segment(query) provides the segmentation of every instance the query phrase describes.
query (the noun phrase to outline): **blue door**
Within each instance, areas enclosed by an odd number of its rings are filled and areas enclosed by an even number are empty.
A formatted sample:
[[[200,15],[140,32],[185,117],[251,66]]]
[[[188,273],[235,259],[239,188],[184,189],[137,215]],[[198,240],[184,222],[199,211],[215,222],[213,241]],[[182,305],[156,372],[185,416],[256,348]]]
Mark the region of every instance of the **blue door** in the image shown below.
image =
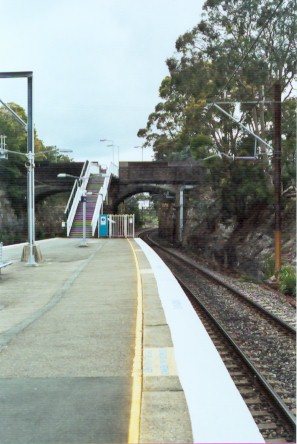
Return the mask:
[[[101,214],[99,218],[99,237],[108,237],[108,215]]]

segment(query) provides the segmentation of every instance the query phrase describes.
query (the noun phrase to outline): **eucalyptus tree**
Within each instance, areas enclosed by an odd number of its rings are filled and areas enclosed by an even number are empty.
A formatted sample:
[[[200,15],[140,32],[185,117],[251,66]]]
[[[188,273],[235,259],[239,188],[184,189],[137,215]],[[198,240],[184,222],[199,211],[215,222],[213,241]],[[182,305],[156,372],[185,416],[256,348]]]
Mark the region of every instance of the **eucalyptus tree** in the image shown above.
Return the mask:
[[[211,136],[213,143],[208,145],[211,150],[216,149],[222,152],[232,154],[237,152],[241,140],[247,140],[240,127],[227,117],[219,112],[212,106],[206,107],[207,103],[225,100],[232,103],[223,106],[227,111],[256,134],[267,140],[271,140],[271,106],[264,102],[273,100],[272,88],[276,80],[281,82],[284,97],[291,94],[292,85],[296,64],[296,53],[294,45],[294,36],[296,31],[294,11],[294,0],[259,0],[207,0],[204,5],[203,19],[191,30],[178,38],[176,44],[176,54],[166,61],[170,75],[163,80],[160,90],[161,103],[156,106],[155,112],[150,115],[145,129],[139,131],[139,136],[146,137],[146,144],[152,144],[157,152],[160,139],[176,149],[181,149],[181,144],[190,143],[191,138],[201,134]],[[267,148],[263,143],[260,148],[262,153],[268,155]],[[252,144],[249,149],[251,153],[254,149]]]
[[[146,128],[139,130],[138,136],[147,138],[145,144],[153,146],[156,159],[171,159],[176,152],[199,159],[204,159],[216,153],[241,156],[252,156],[256,148],[262,159],[248,164],[242,162],[231,163],[226,157],[209,159],[203,163],[209,170],[209,175],[213,188],[219,192],[226,218],[235,213],[241,221],[245,219],[251,204],[269,202],[272,192],[272,176],[271,153],[265,144],[255,145],[255,140],[246,133],[238,122],[271,145],[273,134],[273,88],[276,81],[280,82],[283,101],[283,147],[283,176],[286,186],[294,181],[295,157],[293,145],[296,139],[294,122],[295,110],[292,92],[296,63],[296,48],[294,39],[296,34],[295,0],[207,0],[204,5],[202,19],[193,29],[183,34],[176,40],[176,53],[166,61],[169,74],[162,82],[159,93],[161,101],[149,117]],[[216,108],[217,103],[235,119],[237,123]]]
[[[198,33],[194,36],[198,39],[205,36],[207,40],[207,54],[220,74],[220,78],[216,85],[218,93],[215,97],[216,99],[224,94],[227,98],[241,102],[256,101],[254,105],[242,103],[240,107],[240,118],[256,134],[264,138],[271,138],[269,131],[271,119],[271,106],[265,104],[265,100],[273,100],[273,86],[276,80],[280,82],[284,97],[291,95],[296,63],[296,48],[294,43],[296,34],[296,17],[292,12],[295,8],[295,0],[207,0],[204,6],[207,15],[205,20],[198,25]],[[262,144],[261,149],[262,153],[267,153],[267,148]]]

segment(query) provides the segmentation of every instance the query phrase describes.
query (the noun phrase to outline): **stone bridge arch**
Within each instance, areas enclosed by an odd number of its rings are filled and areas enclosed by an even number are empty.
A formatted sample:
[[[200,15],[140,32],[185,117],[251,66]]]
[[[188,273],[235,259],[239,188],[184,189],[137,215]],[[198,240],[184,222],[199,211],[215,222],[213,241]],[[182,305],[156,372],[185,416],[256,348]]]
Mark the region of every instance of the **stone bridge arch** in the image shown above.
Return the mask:
[[[203,182],[204,170],[199,163],[178,162],[174,163],[164,162],[120,162],[119,169],[119,177],[112,179],[109,190],[108,208],[105,207],[106,211],[112,213],[116,213],[119,204],[130,196],[144,192],[161,195],[165,192],[169,192],[173,199],[168,199],[164,198],[161,202],[159,208],[159,230],[162,236],[176,242],[181,240],[184,221],[184,213],[185,197],[184,193],[186,189],[199,186]]]
[[[203,182],[205,169],[197,162],[193,161],[165,162],[154,161],[150,162],[119,162],[119,173],[118,177],[112,176],[108,194],[108,202],[104,202],[104,211],[111,213],[116,213],[119,204],[129,197],[136,194],[147,192],[151,194],[163,194],[168,192],[174,199],[166,199],[162,202],[163,208],[161,215],[164,221],[170,221],[171,226],[170,230],[167,223],[165,231],[171,231],[176,238],[179,239],[180,227],[182,219],[182,206],[180,200],[182,189],[199,186]],[[46,197],[55,194],[67,191],[70,193],[73,185],[73,179],[69,178],[62,181],[57,179],[57,175],[62,172],[68,174],[76,176],[80,176],[84,162],[56,162],[38,161],[35,165],[35,198],[37,203]],[[25,182],[27,172],[24,166],[22,174],[22,181]],[[24,185],[24,197],[27,189]]]
[[[115,184],[111,183],[108,200],[109,204],[108,207],[111,212],[116,213],[118,206],[122,203],[127,199],[132,196],[143,193],[148,193],[152,195],[161,195],[169,191],[170,194],[175,196],[177,191],[175,186],[168,184],[132,184],[120,187]]]
[[[179,223],[178,225],[179,205],[179,190],[180,186],[169,184],[151,184],[147,183],[141,184],[131,184],[121,185],[117,181],[113,180],[109,188],[108,205],[104,204],[104,212],[112,214],[117,214],[119,205],[131,196],[143,193],[149,193],[152,195],[160,195],[158,210],[158,227],[160,236],[167,239],[172,242],[178,241]],[[165,194],[169,194],[171,198],[167,199]]]

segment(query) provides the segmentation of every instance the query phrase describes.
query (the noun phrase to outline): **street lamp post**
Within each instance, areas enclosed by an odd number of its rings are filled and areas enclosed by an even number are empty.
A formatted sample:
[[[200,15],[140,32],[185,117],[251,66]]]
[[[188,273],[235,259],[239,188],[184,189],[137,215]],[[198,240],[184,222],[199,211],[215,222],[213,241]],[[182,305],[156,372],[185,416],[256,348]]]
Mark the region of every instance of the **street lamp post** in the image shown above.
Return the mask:
[[[83,211],[83,232],[82,241],[80,245],[80,247],[87,247],[88,245],[86,238],[86,201],[87,203],[86,191],[84,190],[81,196],[81,200]],[[64,173],[60,173],[56,176],[59,178],[64,178],[69,177],[80,180],[84,181],[87,178],[85,177],[80,177],[69,174]]]
[[[114,162],[114,148],[117,147],[118,157],[117,155],[118,159],[118,165],[119,163],[119,147],[118,145],[110,144],[112,145],[107,145],[107,147],[112,147],[113,149],[113,164]]]
[[[112,147],[113,149],[113,164],[114,162],[114,145],[107,145],[107,147]]]
[[[114,145],[114,141],[110,139],[100,139],[100,142],[111,142],[111,144],[106,146],[111,147],[113,147],[113,164],[114,162],[114,147],[117,147],[118,149],[118,164],[119,162],[119,147],[118,145]]]

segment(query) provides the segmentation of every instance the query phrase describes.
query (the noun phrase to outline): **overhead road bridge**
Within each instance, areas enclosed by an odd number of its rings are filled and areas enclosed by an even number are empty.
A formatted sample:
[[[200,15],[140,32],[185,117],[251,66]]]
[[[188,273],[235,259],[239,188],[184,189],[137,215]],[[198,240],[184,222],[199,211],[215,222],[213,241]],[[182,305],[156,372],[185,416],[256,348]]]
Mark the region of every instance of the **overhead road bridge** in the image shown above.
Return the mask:
[[[196,162],[120,162],[119,167],[119,175],[118,180],[114,179],[111,183],[109,195],[109,204],[115,212],[117,207],[123,200],[133,195],[144,192],[150,192],[160,194],[167,192],[171,193],[178,198],[179,191],[181,186],[196,186],[201,184],[203,180],[203,173],[204,169]]]

